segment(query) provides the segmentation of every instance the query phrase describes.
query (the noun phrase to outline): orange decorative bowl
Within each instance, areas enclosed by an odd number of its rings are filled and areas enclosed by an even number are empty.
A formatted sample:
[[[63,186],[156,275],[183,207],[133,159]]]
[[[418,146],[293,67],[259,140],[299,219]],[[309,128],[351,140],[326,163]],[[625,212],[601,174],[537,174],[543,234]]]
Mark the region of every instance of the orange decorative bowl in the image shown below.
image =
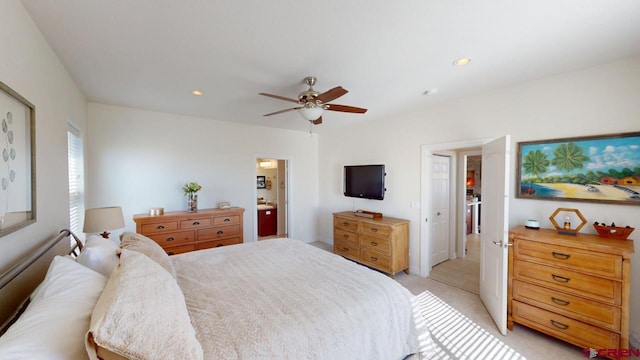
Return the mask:
[[[620,227],[616,227],[599,225],[594,225],[595,229],[601,237],[615,239],[619,239],[624,240],[633,232],[635,228]]]

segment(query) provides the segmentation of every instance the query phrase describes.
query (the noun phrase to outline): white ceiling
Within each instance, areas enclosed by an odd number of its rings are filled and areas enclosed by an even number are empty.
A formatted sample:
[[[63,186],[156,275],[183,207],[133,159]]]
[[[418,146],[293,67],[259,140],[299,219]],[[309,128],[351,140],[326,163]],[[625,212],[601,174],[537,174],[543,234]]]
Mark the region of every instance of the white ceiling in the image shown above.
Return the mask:
[[[332,103],[368,108],[366,115],[325,111],[323,124],[314,127],[314,132],[416,110],[434,103],[640,54],[640,0],[413,0],[399,1],[377,0],[273,0],[269,1],[171,0],[21,0],[26,9],[87,97],[89,101],[251,124],[308,131],[310,126],[296,111],[268,117],[263,114],[295,106],[291,103],[257,95],[261,91],[293,98],[306,88],[302,79],[310,74],[319,78],[315,89],[322,92],[340,84],[350,92]],[[471,63],[464,67],[453,67],[452,62],[459,57],[471,57]],[[437,88],[440,94],[433,96],[422,95],[429,88]],[[203,90],[204,96],[191,96],[193,89]]]

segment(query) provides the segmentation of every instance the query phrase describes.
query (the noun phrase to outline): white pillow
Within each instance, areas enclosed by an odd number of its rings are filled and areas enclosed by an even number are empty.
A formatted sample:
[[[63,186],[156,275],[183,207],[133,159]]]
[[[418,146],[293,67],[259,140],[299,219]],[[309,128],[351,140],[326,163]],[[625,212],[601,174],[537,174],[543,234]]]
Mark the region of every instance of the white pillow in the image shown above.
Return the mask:
[[[125,232],[121,234],[121,240],[120,247],[123,249],[134,250],[147,256],[164,268],[168,272],[171,274],[174,279],[177,277],[173,262],[161,246],[153,240],[143,235],[131,232]]]
[[[87,359],[87,354],[83,339],[89,327],[91,313],[107,281],[106,277],[70,259],[60,256],[55,256],[44,279],[37,292],[33,294],[31,302],[19,319],[7,331],[0,339],[0,359],[6,360],[13,359]]]
[[[77,258],[77,262],[90,268],[106,276],[110,276],[114,269],[117,265],[119,260],[117,254],[119,251],[119,246],[110,240],[97,235],[90,235],[87,239],[84,247]]]
[[[100,353],[108,352],[131,359],[203,359],[203,352],[191,323],[182,292],[174,278],[158,264],[142,253],[123,249],[120,258],[120,264],[109,279],[92,313],[90,328],[86,336],[86,349],[91,359],[97,360]]]

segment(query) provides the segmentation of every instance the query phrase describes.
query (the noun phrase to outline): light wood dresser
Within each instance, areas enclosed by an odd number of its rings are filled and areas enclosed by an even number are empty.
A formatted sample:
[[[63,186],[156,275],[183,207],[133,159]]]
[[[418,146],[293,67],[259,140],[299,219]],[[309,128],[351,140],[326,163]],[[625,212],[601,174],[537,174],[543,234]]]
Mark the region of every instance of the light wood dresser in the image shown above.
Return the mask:
[[[601,349],[629,349],[629,323],[631,255],[634,251],[633,241],[602,238],[596,235],[578,234],[574,236],[558,234],[556,230],[546,229],[534,230],[522,226],[511,229],[510,240],[513,245],[509,251],[508,306],[508,327],[511,331],[515,322],[584,348]]]
[[[200,209],[196,212],[181,211],[164,213],[164,215],[150,216],[146,214],[134,215],[133,219],[136,224],[136,232],[154,240],[170,255],[203,249],[241,243],[243,242],[243,208],[232,208],[228,209]]]
[[[334,226],[333,231],[334,253],[350,259],[393,276],[400,271],[404,271],[409,274],[409,220],[386,217],[372,219],[355,216],[352,211],[333,213]]]

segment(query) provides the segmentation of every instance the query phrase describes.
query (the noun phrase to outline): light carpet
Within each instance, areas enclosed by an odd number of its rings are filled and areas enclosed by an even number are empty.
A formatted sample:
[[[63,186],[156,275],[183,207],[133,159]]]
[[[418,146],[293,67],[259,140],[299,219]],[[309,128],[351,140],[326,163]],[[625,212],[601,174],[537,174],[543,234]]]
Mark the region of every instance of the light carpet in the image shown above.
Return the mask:
[[[428,291],[424,291],[413,299],[419,303],[420,312],[425,319],[436,347],[433,359],[471,359],[475,360],[488,359],[520,360],[526,358],[488,332],[483,328],[450,306],[442,300]]]

